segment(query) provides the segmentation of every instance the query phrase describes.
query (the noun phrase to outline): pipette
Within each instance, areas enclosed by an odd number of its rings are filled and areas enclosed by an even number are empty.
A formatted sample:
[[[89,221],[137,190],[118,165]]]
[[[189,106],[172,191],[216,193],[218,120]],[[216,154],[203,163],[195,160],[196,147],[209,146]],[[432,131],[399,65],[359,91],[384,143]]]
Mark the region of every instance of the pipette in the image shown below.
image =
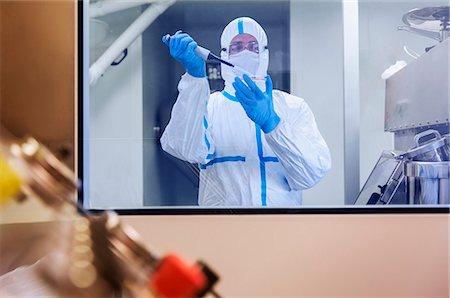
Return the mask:
[[[250,77],[254,77],[254,75],[247,71],[227,61],[226,61],[215,55],[209,50],[203,47],[199,46],[197,46],[194,51],[201,59],[205,61],[210,60],[214,60],[231,67],[235,69],[243,74],[246,74],[250,76]],[[168,43],[171,37],[170,34],[168,34],[164,36],[164,37]]]

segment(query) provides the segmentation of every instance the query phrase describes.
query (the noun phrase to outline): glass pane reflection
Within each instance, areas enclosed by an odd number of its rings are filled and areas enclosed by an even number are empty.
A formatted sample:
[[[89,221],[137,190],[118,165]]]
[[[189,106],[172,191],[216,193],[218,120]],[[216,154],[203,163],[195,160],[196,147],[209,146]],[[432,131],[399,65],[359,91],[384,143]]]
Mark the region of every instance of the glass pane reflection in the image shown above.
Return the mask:
[[[84,203],[91,208],[234,207],[286,207],[402,204],[448,204],[448,182],[441,173],[446,164],[426,177],[411,170],[403,172],[407,162],[438,162],[424,155],[420,158],[405,157],[405,151],[437,141],[443,143],[438,150],[445,151],[448,131],[448,63],[433,63],[448,60],[447,21],[448,9],[446,1],[364,1],[355,2],[359,27],[349,29],[360,38],[356,44],[345,43],[343,4],[339,1],[184,1],[151,4],[123,1],[91,1],[85,17],[85,32],[89,38],[89,70],[83,70],[90,81],[85,116]],[[392,170],[401,168],[403,176],[396,199],[375,201],[375,193],[382,197],[382,189],[391,191],[386,180],[382,186],[372,181],[374,172],[392,178]],[[349,64],[344,63],[343,56],[350,47],[359,49],[349,66],[358,65],[359,77],[348,82]],[[392,169],[377,168],[386,149],[404,158],[401,167],[396,159]],[[360,173],[353,183],[361,192],[358,197],[350,197],[345,185],[353,171]],[[345,157],[352,140],[359,140],[359,156]],[[350,106],[348,86],[360,89],[356,106]],[[440,135],[432,134],[415,141],[415,135],[432,128]],[[203,61],[200,56],[209,54],[195,49],[194,41],[214,55]],[[436,198],[424,200],[424,188]],[[408,169],[424,169],[424,166],[410,165]],[[358,125],[349,128],[356,118]],[[233,68],[220,60],[238,66]],[[428,183],[423,179],[439,179]]]

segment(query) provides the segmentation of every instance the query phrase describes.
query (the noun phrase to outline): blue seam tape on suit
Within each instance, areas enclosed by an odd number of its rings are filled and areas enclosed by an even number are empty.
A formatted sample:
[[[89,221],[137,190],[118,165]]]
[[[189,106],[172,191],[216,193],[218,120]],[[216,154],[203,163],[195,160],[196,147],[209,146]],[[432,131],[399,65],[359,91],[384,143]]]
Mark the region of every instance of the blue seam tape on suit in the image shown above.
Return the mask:
[[[263,149],[261,135],[261,128],[255,124],[256,138],[258,153],[260,164],[261,195],[261,202],[262,206],[267,206],[267,194],[266,175],[266,171],[265,162],[279,162],[278,158],[270,156],[264,157],[263,153]],[[225,156],[212,159],[206,164],[201,164],[199,169],[206,169],[207,167],[217,163],[229,162],[233,162],[240,161],[245,162],[246,158],[243,156]],[[222,94],[227,98],[233,101],[239,101],[233,96],[226,91],[222,91]],[[204,121],[204,126],[206,130],[208,126],[205,116]],[[207,159],[213,158],[215,154],[209,154]],[[205,134],[205,140],[209,145],[209,143],[206,137],[206,132]]]
[[[278,158],[277,157],[273,157],[269,156],[267,157],[262,157],[263,162],[279,162]]]
[[[232,95],[225,91],[222,91],[222,94],[227,98],[233,101],[238,102],[239,102],[236,97],[232,96]]]
[[[206,144],[208,151],[209,151],[211,146],[206,134],[206,129],[208,128],[208,124],[206,118],[206,116],[204,116],[204,120],[203,122],[205,130],[204,136],[204,140]],[[207,159],[211,159],[208,157],[212,154],[208,154]]]
[[[244,33],[243,26],[243,21],[244,20],[240,19],[238,21],[238,32],[239,34],[243,34]]]
[[[207,149],[210,150],[210,144],[207,138],[206,134],[205,132],[204,139],[207,146]]]
[[[246,160],[246,158],[242,156],[225,156],[223,157],[219,157],[212,160],[205,164],[200,165],[201,170],[202,169],[206,169],[207,167],[217,163],[230,162],[236,162],[240,161],[245,162]]]

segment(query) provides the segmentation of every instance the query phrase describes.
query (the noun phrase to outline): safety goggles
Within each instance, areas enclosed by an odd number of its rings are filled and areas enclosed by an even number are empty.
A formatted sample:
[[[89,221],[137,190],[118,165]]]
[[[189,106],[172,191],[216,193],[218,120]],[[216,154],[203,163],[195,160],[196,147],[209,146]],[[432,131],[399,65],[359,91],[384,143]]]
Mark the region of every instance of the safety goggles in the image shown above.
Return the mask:
[[[238,41],[239,42],[234,42],[229,45],[229,55],[237,54],[237,53],[241,52],[245,49],[247,49],[247,50],[255,53],[259,53],[259,46],[257,41],[251,41],[247,43],[242,42]]]

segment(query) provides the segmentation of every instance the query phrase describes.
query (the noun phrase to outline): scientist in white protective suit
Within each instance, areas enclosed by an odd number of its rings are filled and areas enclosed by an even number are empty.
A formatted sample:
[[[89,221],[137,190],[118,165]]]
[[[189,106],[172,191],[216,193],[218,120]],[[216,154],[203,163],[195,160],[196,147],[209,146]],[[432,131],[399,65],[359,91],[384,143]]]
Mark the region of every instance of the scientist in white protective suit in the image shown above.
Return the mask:
[[[205,62],[193,52],[198,45],[188,34],[178,32],[169,39],[163,37],[163,42],[169,47],[171,55],[184,66],[187,72],[182,77],[178,85],[179,95],[173,107],[170,120],[161,139],[162,149],[174,156],[192,163],[198,163],[200,168],[199,195],[198,200],[199,206],[269,206],[278,207],[299,206],[302,202],[302,190],[310,188],[320,181],[331,168],[330,152],[318,129],[312,112],[303,99],[272,88],[272,82],[267,73],[269,60],[268,41],[265,31],[256,21],[248,17],[240,17],[230,22],[225,28],[221,36],[221,58],[248,71],[255,75],[250,77],[237,72],[234,68],[222,64],[221,73],[225,81],[224,91],[211,94],[206,75]]]

